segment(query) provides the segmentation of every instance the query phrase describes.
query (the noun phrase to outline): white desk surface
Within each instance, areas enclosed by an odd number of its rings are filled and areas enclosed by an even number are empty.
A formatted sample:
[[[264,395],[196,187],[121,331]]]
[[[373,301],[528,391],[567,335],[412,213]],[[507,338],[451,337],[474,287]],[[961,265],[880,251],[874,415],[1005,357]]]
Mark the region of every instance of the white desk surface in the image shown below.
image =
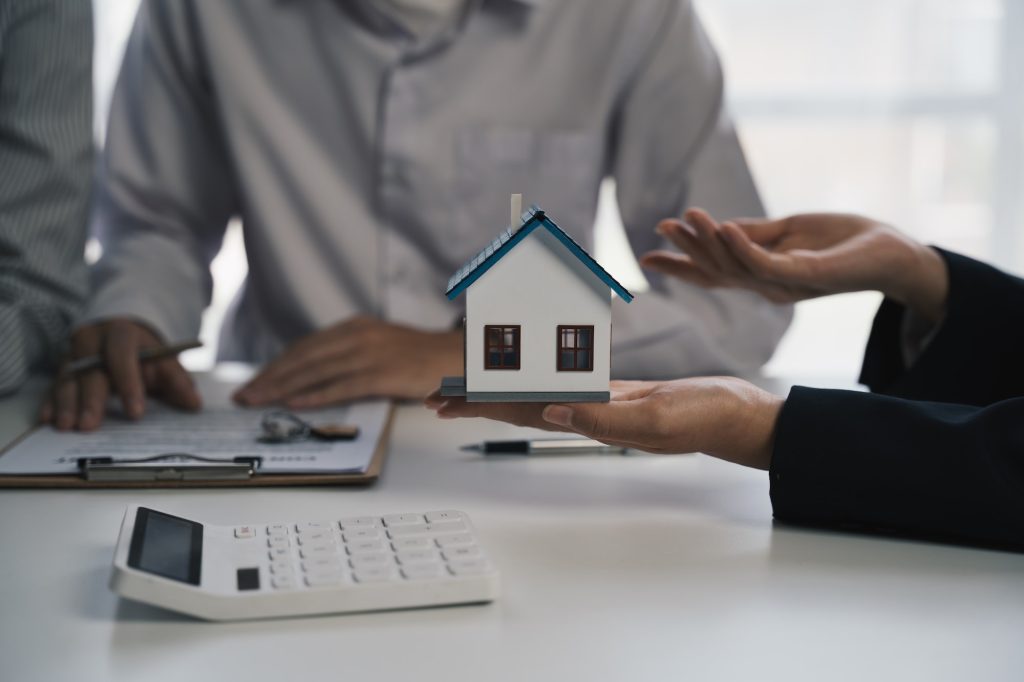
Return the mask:
[[[0,491],[0,678],[6,681],[229,680],[513,680],[860,680],[1024,680],[1024,555],[772,526],[767,475],[700,456],[656,457],[589,456],[488,461],[457,449],[459,444],[514,435],[516,429],[478,420],[441,423],[418,405],[400,408],[382,480],[368,489],[113,491]],[[111,556],[124,506],[133,502],[209,522],[227,524],[450,508],[470,512],[487,551],[502,572],[503,596],[491,605],[225,624],[206,623],[117,598],[107,587]],[[39,392],[30,390],[0,403],[0,440],[7,441],[27,424]]]

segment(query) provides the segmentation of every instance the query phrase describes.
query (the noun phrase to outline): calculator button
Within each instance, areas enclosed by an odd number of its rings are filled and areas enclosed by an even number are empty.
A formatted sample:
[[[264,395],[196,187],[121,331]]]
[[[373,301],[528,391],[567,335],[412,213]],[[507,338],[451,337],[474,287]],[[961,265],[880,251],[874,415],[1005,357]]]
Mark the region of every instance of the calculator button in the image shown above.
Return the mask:
[[[326,572],[324,573],[317,573],[307,574],[305,577],[306,584],[311,587],[327,587],[339,585],[343,579],[343,575],[339,572]]]
[[[447,510],[445,511],[439,511],[429,512],[425,514],[426,520],[431,523],[435,523],[445,521],[461,521],[465,518],[461,511]]]
[[[422,524],[424,521],[424,516],[421,514],[416,514],[407,513],[403,514],[393,514],[384,516],[383,521],[388,527],[405,525],[410,524]]]
[[[310,573],[325,572],[339,572],[342,567],[339,557],[334,556],[325,556],[304,560],[301,564],[303,571]]]
[[[337,549],[332,545],[320,544],[322,545],[303,546],[300,550],[300,556],[304,559],[317,558],[327,556],[335,556],[337,553]]]
[[[296,530],[301,533],[322,531],[329,530],[333,527],[333,523],[326,521],[310,521],[296,524]]]
[[[277,547],[269,550],[268,554],[271,561],[275,561],[283,559],[287,559],[291,557],[291,552],[289,548]]]
[[[432,563],[437,561],[438,557],[438,553],[430,548],[425,550],[410,550],[396,553],[396,558],[399,563],[403,565],[422,563]]]
[[[298,540],[300,545],[325,544],[334,544],[334,537],[332,532],[328,531],[311,531],[303,533],[299,536]]]
[[[240,591],[249,591],[258,590],[260,586],[259,573],[259,568],[239,568],[236,572],[237,589]]]
[[[471,545],[475,543],[473,536],[468,533],[459,533],[457,534],[443,535],[436,538],[436,542],[438,546],[442,548],[465,545]]]
[[[417,537],[400,537],[393,540],[391,544],[395,551],[426,549],[432,548],[434,545],[433,541],[425,537]]]
[[[362,583],[386,581],[393,579],[395,576],[395,569],[390,566],[386,567],[370,567],[353,571],[353,578],[358,582]]]
[[[458,521],[441,521],[430,523],[429,526],[432,532],[437,533],[442,533],[463,532],[467,530],[466,524],[460,520]]]
[[[267,527],[267,534],[270,536],[283,536],[288,535],[289,531],[289,527],[284,524],[272,524]]]
[[[242,526],[234,528],[234,534],[235,538],[242,539],[249,539],[255,537],[255,529],[251,526]]]
[[[449,561],[464,559],[472,559],[480,557],[482,553],[478,547],[474,545],[468,545],[470,546],[452,547],[446,548],[442,553],[445,559]]]
[[[379,528],[381,525],[381,519],[376,517],[365,516],[361,517],[354,517],[343,519],[338,523],[342,530],[346,530],[362,528]]]
[[[354,555],[381,551],[386,548],[380,540],[361,540],[359,541],[345,544],[349,554]]]
[[[439,563],[433,563],[431,564],[415,564],[402,567],[401,571],[403,576],[407,579],[413,580],[434,578],[447,574]]]
[[[387,532],[389,537],[393,538],[420,535],[427,535],[430,531],[429,524],[423,523],[418,524],[389,527]]]
[[[375,539],[382,537],[380,529],[364,528],[363,529],[347,530],[343,533],[343,539],[347,542],[351,542],[360,540]]]
[[[296,583],[295,578],[290,574],[283,574],[279,575],[273,575],[271,582],[272,586],[277,589],[289,589],[295,587]]]
[[[272,536],[268,538],[268,547],[273,548],[286,548],[290,546],[290,543],[287,537],[281,536]]]
[[[456,575],[475,575],[490,572],[490,564],[484,559],[461,559],[463,560],[450,561],[448,565],[449,569]]]
[[[391,554],[380,552],[374,553],[358,554],[350,557],[349,562],[354,569],[362,569],[372,567],[388,567],[393,566],[394,562]]]
[[[274,575],[292,574],[293,566],[291,561],[277,560],[279,561],[272,561],[270,565],[270,570]]]

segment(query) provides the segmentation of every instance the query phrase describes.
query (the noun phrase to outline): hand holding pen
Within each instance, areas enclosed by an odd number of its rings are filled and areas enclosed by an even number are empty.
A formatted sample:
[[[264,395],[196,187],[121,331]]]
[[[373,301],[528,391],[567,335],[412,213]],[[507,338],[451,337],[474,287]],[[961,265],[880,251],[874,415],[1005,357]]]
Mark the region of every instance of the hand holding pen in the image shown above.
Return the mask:
[[[168,404],[181,409],[196,410],[201,406],[201,401],[190,376],[175,357],[179,351],[198,346],[198,342],[166,345],[146,326],[130,319],[115,319],[81,327],[72,336],[70,353],[40,411],[40,420],[62,430],[76,429],[88,432],[99,427],[104,417],[108,398],[112,392],[119,397],[125,413],[130,419],[137,419],[144,415],[147,395],[155,397]]]

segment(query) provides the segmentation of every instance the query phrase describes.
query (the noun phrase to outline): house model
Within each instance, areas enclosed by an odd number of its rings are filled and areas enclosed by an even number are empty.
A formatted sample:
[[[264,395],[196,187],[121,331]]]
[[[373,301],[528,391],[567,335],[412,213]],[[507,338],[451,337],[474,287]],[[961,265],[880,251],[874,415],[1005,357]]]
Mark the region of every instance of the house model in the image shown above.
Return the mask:
[[[446,293],[449,300],[466,295],[464,377],[445,377],[440,391],[443,396],[464,396],[470,402],[538,402],[545,401],[605,402],[609,400],[611,320],[612,292],[628,303],[634,297],[537,206],[521,213],[521,195],[512,195],[512,225],[449,280]]]

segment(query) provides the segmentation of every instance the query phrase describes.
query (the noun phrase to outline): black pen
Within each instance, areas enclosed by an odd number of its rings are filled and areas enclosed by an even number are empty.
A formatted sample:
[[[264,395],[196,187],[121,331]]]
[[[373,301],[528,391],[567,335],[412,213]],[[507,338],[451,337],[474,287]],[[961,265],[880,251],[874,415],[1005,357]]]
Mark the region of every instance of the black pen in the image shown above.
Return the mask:
[[[509,440],[505,441],[487,441],[477,444],[464,445],[461,449],[465,451],[475,451],[485,455],[548,455],[591,454],[626,454],[626,448],[608,445],[592,439],[574,439]]]

